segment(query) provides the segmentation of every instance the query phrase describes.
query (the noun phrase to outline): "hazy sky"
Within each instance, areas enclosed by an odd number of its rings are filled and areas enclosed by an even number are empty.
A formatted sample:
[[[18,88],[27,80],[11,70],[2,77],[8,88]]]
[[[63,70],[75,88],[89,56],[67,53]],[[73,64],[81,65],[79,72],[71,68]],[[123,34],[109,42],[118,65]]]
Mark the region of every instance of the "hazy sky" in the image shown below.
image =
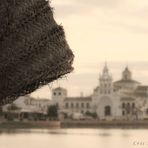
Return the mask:
[[[78,96],[80,92],[84,92],[84,95],[88,95],[92,93],[94,88],[98,85],[99,74],[102,70],[105,61],[107,61],[109,68],[114,80],[120,79],[122,72],[126,65],[129,65],[129,67],[133,73],[133,78],[143,83],[148,85],[148,0],[52,0],[51,4],[54,8],[54,14],[55,18],[58,23],[63,25],[65,29],[67,40],[75,55],[74,65],[75,71],[62,80],[55,81],[54,83],[50,84],[50,88],[53,88],[59,86],[67,88],[70,96]],[[31,94],[36,97],[50,98],[50,90],[47,86]]]

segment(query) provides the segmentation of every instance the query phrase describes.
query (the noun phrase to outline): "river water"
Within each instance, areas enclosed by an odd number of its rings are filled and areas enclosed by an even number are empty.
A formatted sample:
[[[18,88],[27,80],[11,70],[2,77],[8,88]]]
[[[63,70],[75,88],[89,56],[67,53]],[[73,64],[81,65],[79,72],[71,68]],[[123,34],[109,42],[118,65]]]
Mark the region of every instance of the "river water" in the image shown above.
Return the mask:
[[[62,129],[38,130],[40,129],[34,130],[15,130],[1,131],[0,134],[0,148],[148,148],[148,129],[90,129],[81,128],[77,129],[73,129]]]

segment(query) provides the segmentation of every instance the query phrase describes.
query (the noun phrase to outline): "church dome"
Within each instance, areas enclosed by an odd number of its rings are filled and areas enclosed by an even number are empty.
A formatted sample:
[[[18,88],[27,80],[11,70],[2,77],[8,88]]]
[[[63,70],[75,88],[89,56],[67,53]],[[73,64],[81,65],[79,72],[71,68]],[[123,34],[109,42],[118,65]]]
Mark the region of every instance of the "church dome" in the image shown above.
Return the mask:
[[[132,73],[129,69],[128,67],[125,67],[124,71],[122,73],[122,78],[119,80],[114,82],[114,86],[116,90],[121,89],[134,89],[139,85],[141,84],[139,82],[132,79]]]
[[[132,74],[128,68],[129,67],[126,67],[122,74],[122,79],[125,80],[131,80],[132,78]]]

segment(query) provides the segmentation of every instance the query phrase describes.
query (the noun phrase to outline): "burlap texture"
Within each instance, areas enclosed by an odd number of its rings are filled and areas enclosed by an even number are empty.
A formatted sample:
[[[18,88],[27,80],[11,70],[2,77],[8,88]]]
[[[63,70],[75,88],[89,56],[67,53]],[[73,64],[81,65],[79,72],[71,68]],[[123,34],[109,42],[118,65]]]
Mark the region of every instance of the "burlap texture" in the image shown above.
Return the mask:
[[[63,27],[57,24],[54,19],[52,9],[48,2],[44,0],[4,0],[0,2],[0,104],[3,105],[9,103],[13,101],[19,96],[25,95],[30,93],[42,86],[45,85],[70,72],[73,70],[72,64],[74,56],[67,43],[64,32]]]

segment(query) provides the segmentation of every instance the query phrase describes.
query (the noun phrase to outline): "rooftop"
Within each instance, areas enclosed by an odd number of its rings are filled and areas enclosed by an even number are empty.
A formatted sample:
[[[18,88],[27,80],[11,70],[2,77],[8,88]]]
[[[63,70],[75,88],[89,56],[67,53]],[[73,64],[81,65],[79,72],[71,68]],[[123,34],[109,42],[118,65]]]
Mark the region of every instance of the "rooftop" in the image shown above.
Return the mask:
[[[131,97],[122,97],[121,100],[124,101],[134,101],[135,99]]]
[[[89,97],[69,97],[65,98],[65,101],[91,101],[92,100],[91,96],[87,96]]]
[[[57,91],[63,90],[65,91],[67,90],[61,87],[58,87],[52,90]]]
[[[135,95],[139,97],[148,97],[148,86],[138,86],[136,90],[135,91]]]
[[[137,91],[147,91],[148,90],[148,86],[138,86],[136,90]]]
[[[133,84],[137,83],[135,84],[140,84],[140,82],[133,80],[126,80],[122,79],[118,81],[113,82],[116,84],[119,83],[135,83]]]

